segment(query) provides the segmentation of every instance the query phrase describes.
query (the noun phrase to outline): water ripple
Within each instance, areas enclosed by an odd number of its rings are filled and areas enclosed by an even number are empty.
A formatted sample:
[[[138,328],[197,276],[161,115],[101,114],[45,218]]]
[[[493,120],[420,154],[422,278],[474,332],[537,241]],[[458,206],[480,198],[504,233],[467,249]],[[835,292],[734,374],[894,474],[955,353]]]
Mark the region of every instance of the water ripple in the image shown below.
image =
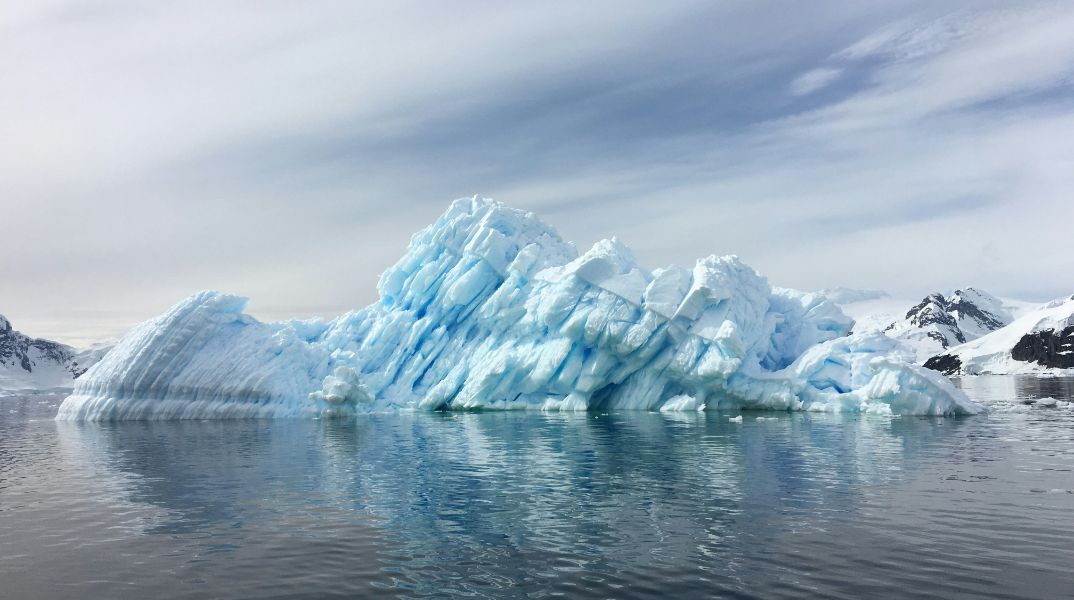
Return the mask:
[[[1074,554],[1074,440],[1074,411],[1025,401],[1043,397],[1071,398],[1074,383],[1063,379],[975,378],[960,382],[971,396],[994,409],[985,416],[955,419],[783,414],[729,423],[725,415],[457,413],[368,417],[354,421],[276,421],[84,424],[52,422],[57,397],[7,398],[0,416],[0,577],[5,597],[84,598],[504,597],[641,598],[653,597],[803,598],[808,597],[1055,598],[1072,596]]]

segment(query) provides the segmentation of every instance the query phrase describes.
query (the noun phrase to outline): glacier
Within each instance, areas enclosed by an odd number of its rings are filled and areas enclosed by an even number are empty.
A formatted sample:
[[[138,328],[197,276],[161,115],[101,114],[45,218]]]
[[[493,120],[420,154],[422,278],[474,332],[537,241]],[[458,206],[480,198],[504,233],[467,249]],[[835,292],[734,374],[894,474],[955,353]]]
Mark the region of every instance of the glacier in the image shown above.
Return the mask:
[[[478,197],[456,200],[435,223],[414,235],[405,256],[379,278],[377,303],[331,320],[293,320],[265,324],[244,313],[246,298],[210,291],[190,296],[161,316],[137,326],[81,378],[59,408],[58,420],[180,419],[354,415],[375,412],[477,409],[610,410],[624,409],[676,411],[765,409],[891,414],[968,415],[982,410],[941,374],[910,364],[905,347],[878,332],[849,335],[854,322],[822,296],[775,287],[735,256],[702,258],[690,269],[675,267],[646,271],[618,239],[602,240],[582,254],[533,214]]]

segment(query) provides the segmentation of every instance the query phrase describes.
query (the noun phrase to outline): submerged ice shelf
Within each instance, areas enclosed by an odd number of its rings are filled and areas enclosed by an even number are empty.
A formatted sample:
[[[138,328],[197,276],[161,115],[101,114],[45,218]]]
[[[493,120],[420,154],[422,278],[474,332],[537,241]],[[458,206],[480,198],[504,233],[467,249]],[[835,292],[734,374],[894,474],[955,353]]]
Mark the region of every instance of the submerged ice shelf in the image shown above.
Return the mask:
[[[672,267],[651,272],[639,266],[627,248],[615,239],[600,241],[582,255],[532,214],[478,198],[458,200],[432,225],[415,235],[404,257],[380,277],[378,303],[328,322],[317,320],[262,323],[243,313],[245,298],[207,291],[177,303],[168,313],[135,327],[105,358],[77,381],[74,392],[60,407],[58,419],[96,420],[341,415],[411,409],[675,410],[748,409],[842,411],[893,414],[966,414],[981,410],[942,375],[908,363],[904,348],[880,333],[847,336],[854,322],[820,296],[770,286],[765,278],[733,256],[701,258],[692,269]]]

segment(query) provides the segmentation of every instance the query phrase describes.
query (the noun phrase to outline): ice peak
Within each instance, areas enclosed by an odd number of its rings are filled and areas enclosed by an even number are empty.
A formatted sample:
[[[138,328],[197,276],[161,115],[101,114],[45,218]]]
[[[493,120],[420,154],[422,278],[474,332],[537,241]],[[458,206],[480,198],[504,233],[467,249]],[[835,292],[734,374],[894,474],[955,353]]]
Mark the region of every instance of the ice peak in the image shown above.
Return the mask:
[[[564,242],[554,229],[540,221],[533,213],[507,207],[496,201],[476,197],[457,200],[431,225],[413,236],[406,254],[394,265],[382,274],[378,287],[383,305],[409,307],[428,304],[424,301],[454,290],[453,295],[445,300],[456,305],[462,300],[470,301],[483,291],[490,293],[513,269],[528,275],[542,268],[564,264],[576,256],[573,245]],[[463,273],[470,273],[463,287],[445,287],[444,283]],[[459,295],[471,292],[476,295],[466,298]],[[492,288],[483,290],[485,284]]]

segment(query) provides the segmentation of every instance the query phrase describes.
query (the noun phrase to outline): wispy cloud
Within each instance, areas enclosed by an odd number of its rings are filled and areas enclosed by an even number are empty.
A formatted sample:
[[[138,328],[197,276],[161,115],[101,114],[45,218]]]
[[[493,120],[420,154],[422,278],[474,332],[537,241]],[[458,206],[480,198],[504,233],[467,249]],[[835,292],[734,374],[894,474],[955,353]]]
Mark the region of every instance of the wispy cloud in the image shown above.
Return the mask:
[[[715,252],[738,252],[777,283],[812,288],[838,284],[886,288],[909,295],[970,283],[1001,293],[1042,298],[1070,291],[1074,254],[1041,249],[1041,240],[1062,239],[1074,213],[1074,95],[1074,8],[1061,2],[986,6],[973,2],[814,3],[798,8],[764,2],[712,3],[392,3],[381,5],[325,0],[306,3],[156,3],[100,0],[92,4],[62,1],[26,3],[0,18],[0,221],[9,251],[0,263],[0,311],[31,326],[65,315],[110,313],[109,324],[152,315],[187,293],[212,286],[249,294],[263,315],[335,313],[371,302],[376,275],[401,253],[411,232],[430,222],[452,197],[481,193],[539,212],[580,245],[618,234],[652,267]]]
[[[790,85],[791,93],[797,96],[802,96],[810,94],[834,82],[842,73],[842,69],[825,67],[810,70],[795,78]]]

